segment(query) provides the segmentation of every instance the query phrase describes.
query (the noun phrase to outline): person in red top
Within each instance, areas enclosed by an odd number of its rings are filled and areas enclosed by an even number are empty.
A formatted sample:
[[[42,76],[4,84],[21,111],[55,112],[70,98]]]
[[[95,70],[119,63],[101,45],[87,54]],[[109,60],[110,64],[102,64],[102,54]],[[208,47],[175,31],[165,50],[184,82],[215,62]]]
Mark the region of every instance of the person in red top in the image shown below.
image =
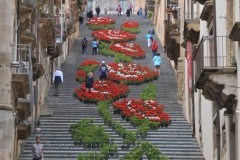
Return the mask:
[[[156,42],[156,40],[154,40],[151,48],[152,50],[153,58],[157,52],[158,48],[158,46]]]

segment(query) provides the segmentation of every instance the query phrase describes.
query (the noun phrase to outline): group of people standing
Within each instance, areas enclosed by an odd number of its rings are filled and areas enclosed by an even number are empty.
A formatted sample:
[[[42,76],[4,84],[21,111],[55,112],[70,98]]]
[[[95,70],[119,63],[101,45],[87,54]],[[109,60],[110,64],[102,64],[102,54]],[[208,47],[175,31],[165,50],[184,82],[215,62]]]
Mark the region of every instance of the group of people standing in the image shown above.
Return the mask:
[[[91,45],[92,49],[92,53],[93,55],[97,55],[98,54],[98,50],[100,42],[96,37],[93,37],[92,40]],[[87,47],[88,45],[88,41],[86,36],[84,36],[84,38],[82,40],[82,54],[86,54]]]
[[[99,68],[98,71],[99,75],[99,79],[100,81],[107,80],[108,72],[108,68],[106,64],[105,65],[105,61],[102,61],[102,63]],[[94,77],[92,72],[89,72],[85,80],[86,86],[86,91],[88,92],[92,92],[93,90]]]

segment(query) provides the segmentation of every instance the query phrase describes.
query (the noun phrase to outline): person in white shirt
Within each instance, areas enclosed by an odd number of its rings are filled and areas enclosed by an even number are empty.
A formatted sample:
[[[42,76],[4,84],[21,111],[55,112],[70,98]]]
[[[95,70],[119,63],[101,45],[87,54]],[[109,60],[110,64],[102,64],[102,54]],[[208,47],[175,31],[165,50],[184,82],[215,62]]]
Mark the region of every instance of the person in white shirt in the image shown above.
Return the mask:
[[[58,95],[60,93],[58,92],[59,86],[62,82],[63,84],[63,74],[61,70],[61,68],[58,68],[54,73],[53,77],[53,81],[55,88],[54,95]]]
[[[40,137],[37,136],[36,139],[36,143],[32,145],[32,148],[33,160],[43,160],[44,159],[43,156],[43,144],[41,144]]]

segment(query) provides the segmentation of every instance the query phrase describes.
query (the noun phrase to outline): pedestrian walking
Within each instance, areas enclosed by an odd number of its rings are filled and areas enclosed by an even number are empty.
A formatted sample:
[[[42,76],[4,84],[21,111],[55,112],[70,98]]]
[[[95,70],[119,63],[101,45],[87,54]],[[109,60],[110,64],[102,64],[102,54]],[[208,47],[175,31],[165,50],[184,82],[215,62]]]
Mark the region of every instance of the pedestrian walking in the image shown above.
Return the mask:
[[[99,6],[95,9],[97,16],[98,18],[101,11]]]
[[[133,7],[132,2],[130,2],[128,7],[130,11],[130,14],[132,14],[132,9]]]
[[[104,9],[105,14],[107,14],[107,8]]]
[[[93,53],[92,51],[93,55],[97,55],[98,42],[96,38],[94,37],[92,41],[92,49]]]
[[[32,145],[32,150],[33,160],[43,160],[44,159],[43,156],[43,144],[41,144],[41,142],[40,137],[36,137],[36,141],[35,144]]]
[[[161,63],[161,58],[159,53],[156,53],[152,60],[153,60],[153,63],[156,71],[157,69],[159,72],[159,76],[160,74],[160,66],[162,62]]]
[[[142,17],[143,11],[142,7],[140,7],[137,13],[138,16],[141,17]]]
[[[62,82],[63,84],[63,74],[61,70],[61,68],[58,68],[54,73],[53,77],[53,81],[55,89],[54,94],[56,96],[58,96],[59,92],[59,86]]]
[[[92,9],[89,8],[89,12],[88,10],[87,15],[88,20],[92,19],[93,15],[93,13]]]
[[[79,23],[80,25],[83,24],[84,17],[81,15],[79,17]]]
[[[117,9],[115,10],[118,12],[118,16],[121,16],[121,14],[122,9],[121,5],[118,5]]]
[[[129,19],[130,15],[130,9],[127,9],[126,13],[127,17],[127,21]]]
[[[151,46],[153,57],[154,57],[157,52],[158,48],[158,46],[156,42],[156,40],[154,40],[152,44],[152,48]]]
[[[86,91],[89,92],[93,91],[93,86],[94,80],[93,73],[91,72],[89,72],[85,80],[86,86]]]
[[[147,19],[147,17],[148,11],[146,6],[144,10],[145,14],[144,12],[144,18]]]
[[[87,37],[85,35],[84,38],[82,40],[82,54],[85,54],[86,52],[87,47],[88,43]]]
[[[147,32],[152,35],[153,38],[155,34],[155,33],[154,29],[152,28]]]
[[[100,67],[99,68],[99,79],[102,80],[107,80],[108,69],[106,63],[105,65],[105,61],[102,61],[102,63]]]
[[[147,33],[149,34],[145,35],[145,37],[147,40],[147,45],[150,49],[152,42],[153,38],[151,34]]]

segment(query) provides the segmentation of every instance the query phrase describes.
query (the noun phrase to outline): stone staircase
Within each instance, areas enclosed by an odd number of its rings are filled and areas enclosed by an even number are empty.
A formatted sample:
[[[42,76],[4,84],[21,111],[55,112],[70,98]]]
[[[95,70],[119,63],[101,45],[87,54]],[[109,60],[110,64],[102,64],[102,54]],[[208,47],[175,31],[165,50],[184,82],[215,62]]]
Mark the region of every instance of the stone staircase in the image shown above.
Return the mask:
[[[102,118],[98,113],[97,108],[95,104],[85,104],[79,101],[72,95],[74,88],[79,87],[79,83],[75,81],[75,74],[78,64],[85,59],[93,59],[100,62],[105,59],[106,63],[114,61],[112,57],[107,58],[100,55],[92,55],[89,47],[88,50],[89,54],[85,55],[81,55],[80,48],[80,40],[76,40],[74,45],[71,50],[71,54],[67,58],[62,67],[64,75],[64,83],[60,88],[60,96],[53,96],[53,89],[51,88],[45,100],[45,104],[52,109],[53,113],[52,117],[41,117],[41,141],[44,146],[44,152],[45,160],[76,160],[78,155],[82,153],[87,153],[93,151],[99,152],[99,149],[91,149],[83,148],[83,146],[74,146],[74,143],[69,132],[69,126],[77,122],[82,119],[89,118],[93,119],[95,124],[99,125],[105,128],[106,132],[110,134],[110,137],[113,142],[118,145],[118,155],[108,159],[119,159],[128,153],[130,150],[121,149],[122,141],[122,137],[115,133],[113,129],[105,124]],[[152,81],[158,87],[158,102],[165,105],[165,111],[171,115],[172,119],[172,124],[167,127],[169,128],[160,128],[157,130],[150,130],[145,140],[152,143],[162,151],[169,159],[176,160],[205,160],[195,138],[192,137],[192,131],[190,126],[185,119],[182,112],[182,109],[177,100],[177,84],[174,70],[171,67],[165,54],[161,53],[163,64],[161,67],[161,74],[158,80]],[[148,66],[153,69],[151,59],[152,55],[145,46],[145,42],[141,36],[144,36],[150,26],[149,20],[137,19],[142,27],[141,32],[138,36],[139,37],[136,41],[142,45],[146,52],[148,52],[146,58],[141,60],[136,60],[133,62]],[[35,139],[35,133],[28,140],[19,160],[28,160],[32,159],[31,146]],[[139,85],[134,85],[130,86],[129,98],[138,98],[140,94],[147,85],[148,84],[143,84]],[[113,108],[111,106],[109,110],[112,114],[114,120],[120,123],[128,130],[137,130],[130,123],[122,119],[120,115],[116,114],[113,114]],[[115,15],[108,15],[117,20],[116,27],[125,20],[123,16],[120,18]],[[90,32],[84,24],[81,30],[85,35],[90,35]],[[147,159],[145,156],[143,159]]]

